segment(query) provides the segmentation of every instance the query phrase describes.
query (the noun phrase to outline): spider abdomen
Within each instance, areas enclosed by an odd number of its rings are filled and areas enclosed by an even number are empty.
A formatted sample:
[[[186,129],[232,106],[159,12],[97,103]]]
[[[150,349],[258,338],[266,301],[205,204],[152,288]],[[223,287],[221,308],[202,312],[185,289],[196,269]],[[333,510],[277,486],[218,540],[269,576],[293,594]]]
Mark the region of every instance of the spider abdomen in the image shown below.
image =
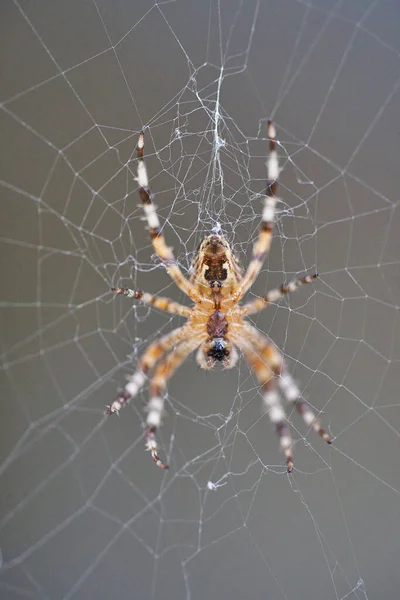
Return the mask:
[[[210,257],[204,258],[204,265],[207,267],[205,271],[205,280],[209,282],[218,282],[220,283],[226,280],[228,275],[228,271],[226,267],[227,263],[226,255],[221,255],[223,256]]]

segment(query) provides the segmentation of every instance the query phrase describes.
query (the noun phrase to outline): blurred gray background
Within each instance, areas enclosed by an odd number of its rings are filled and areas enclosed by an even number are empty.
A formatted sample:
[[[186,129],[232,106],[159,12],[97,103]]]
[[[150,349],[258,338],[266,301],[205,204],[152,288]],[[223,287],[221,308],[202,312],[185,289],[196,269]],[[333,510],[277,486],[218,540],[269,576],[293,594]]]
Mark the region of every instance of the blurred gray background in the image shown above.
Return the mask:
[[[399,593],[400,507],[399,385],[400,333],[400,223],[398,191],[400,54],[400,5],[395,1],[183,1],[154,3],[147,0],[3,1],[1,5],[1,267],[1,378],[0,597],[10,599],[266,599],[271,600],[396,599]],[[105,418],[104,411],[149,342],[182,322],[109,293],[111,285],[137,287],[185,302],[156,259],[145,229],[135,181],[135,153],[138,131],[145,129],[148,172],[167,238],[186,272],[202,236],[220,226],[245,265],[257,233],[265,177],[266,119],[276,120],[281,164],[281,201],[272,252],[248,298],[259,295],[291,278],[318,271],[321,280],[255,317],[253,323],[279,345],[306,399],[315,407],[335,441],[329,448],[292,411],[295,471],[288,477],[273,428],[262,411],[258,385],[243,360],[231,371],[201,372],[192,356],[169,384],[166,419],[159,436],[162,456],[172,465],[168,473],[157,469],[144,449],[143,432],[147,387],[118,418]]]

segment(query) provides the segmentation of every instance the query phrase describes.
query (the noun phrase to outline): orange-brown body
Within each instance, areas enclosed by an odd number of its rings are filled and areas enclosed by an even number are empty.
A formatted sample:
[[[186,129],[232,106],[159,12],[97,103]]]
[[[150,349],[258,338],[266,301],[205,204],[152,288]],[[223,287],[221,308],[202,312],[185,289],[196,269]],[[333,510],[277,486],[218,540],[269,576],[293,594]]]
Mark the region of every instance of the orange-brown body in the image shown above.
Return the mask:
[[[211,369],[218,361],[226,368],[234,367],[238,359],[238,349],[243,353],[259,381],[270,420],[275,424],[282,451],[286,454],[288,471],[292,471],[293,463],[291,448],[292,443],[285,413],[276,390],[277,385],[288,401],[293,402],[307,424],[313,427],[326,441],[330,442],[317,417],[307,403],[300,398],[300,391],[287,371],[281,353],[270,341],[246,320],[246,316],[257,312],[280,299],[283,295],[293,292],[301,285],[313,281],[317,275],[308,276],[269,292],[266,296],[241,305],[239,303],[256,278],[271,245],[279,171],[274,124],[268,122],[269,154],[267,163],[268,175],[259,235],[254,246],[252,259],[244,275],[225,237],[214,233],[206,237],[201,244],[194,262],[190,279],[186,278],[176,261],[171,248],[167,246],[152,198],[143,157],[144,138],[143,133],[139,136],[138,149],[138,177],[139,189],[154,248],[175,284],[194,302],[190,307],[137,290],[113,288],[114,292],[142,301],[154,307],[187,318],[187,323],[149,345],[139,361],[138,368],[107,410],[107,414],[118,413],[139,391],[148,375],[153,371],[150,382],[150,397],[148,405],[146,443],[156,464],[162,468],[168,466],[159,458],[155,434],[161,423],[166,385],[168,380],[189,354],[198,348],[197,361],[203,369]]]

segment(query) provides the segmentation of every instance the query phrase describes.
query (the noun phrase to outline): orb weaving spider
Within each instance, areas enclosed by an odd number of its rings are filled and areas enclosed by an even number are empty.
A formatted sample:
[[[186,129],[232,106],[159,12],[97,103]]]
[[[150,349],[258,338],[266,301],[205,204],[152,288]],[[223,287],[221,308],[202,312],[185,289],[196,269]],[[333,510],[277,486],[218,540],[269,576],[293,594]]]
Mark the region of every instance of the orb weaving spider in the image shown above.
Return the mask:
[[[330,444],[331,439],[321,426],[319,419],[301,395],[299,388],[288,371],[282,355],[275,345],[243,318],[257,312],[278,301],[282,296],[293,292],[300,286],[316,279],[317,275],[310,275],[268,292],[266,296],[258,298],[244,304],[238,304],[254,282],[270,249],[277,197],[279,170],[275,125],[269,120],[268,125],[269,150],[266,189],[259,235],[253,249],[253,255],[247,270],[243,273],[226,239],[220,234],[209,234],[200,245],[189,280],[184,276],[164,238],[149,186],[147,171],[143,158],[144,134],[140,134],[137,148],[138,156],[137,181],[154,249],[177,286],[195,303],[191,308],[137,289],[112,288],[113,292],[141,301],[158,309],[188,318],[186,324],[150,344],[139,360],[138,368],[105,413],[116,414],[136,396],[151,371],[155,369],[150,381],[150,397],[147,409],[146,446],[156,464],[165,470],[169,467],[159,457],[156,433],[161,424],[167,381],[188,356],[197,349],[197,361],[201,368],[210,369],[218,362],[226,368],[232,368],[238,360],[237,348],[243,353],[260,384],[269,419],[275,424],[281,448],[286,457],[288,473],[293,470],[292,440],[285,412],[280,399],[278,388],[289,403],[293,403],[305,422]]]

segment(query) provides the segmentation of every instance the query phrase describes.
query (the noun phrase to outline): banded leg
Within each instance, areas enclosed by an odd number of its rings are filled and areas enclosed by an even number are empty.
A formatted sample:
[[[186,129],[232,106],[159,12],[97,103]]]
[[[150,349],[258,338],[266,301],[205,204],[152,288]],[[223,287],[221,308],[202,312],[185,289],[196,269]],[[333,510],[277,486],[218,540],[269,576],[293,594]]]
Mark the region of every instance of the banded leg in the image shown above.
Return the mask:
[[[253,250],[253,257],[243,278],[240,282],[236,293],[235,294],[235,299],[240,300],[253,283],[260,271],[264,260],[269,251],[271,244],[277,198],[279,171],[280,173],[278,157],[276,149],[276,132],[275,127],[272,121],[268,121],[269,153],[267,164],[267,180],[264,204],[258,239],[255,244]]]
[[[155,296],[141,290],[134,290],[127,288],[111,288],[111,291],[117,294],[126,296],[126,297],[140,300],[145,304],[152,306],[160,310],[173,314],[177,314],[186,317],[191,317],[192,309],[175,302],[167,298]]]
[[[146,380],[147,375],[154,367],[156,363],[163,355],[177,344],[188,335],[185,326],[175,330],[149,345],[142,356],[139,361],[137,370],[128,380],[128,382],[122,390],[120,390],[116,398],[111,405],[107,406],[105,414],[108,415],[115,414],[119,415],[120,410],[128,404],[137,394],[143,386]]]
[[[244,335],[250,341],[255,342],[258,348],[258,356],[273,372],[276,378],[276,382],[288,402],[295,405],[296,409],[303,418],[307,425],[311,426],[327,443],[331,444],[332,440],[323,428],[319,419],[308,403],[302,398],[300,390],[288,370],[282,355],[280,351],[251,325],[246,323]]]
[[[168,470],[168,465],[159,458],[156,437],[156,433],[161,424],[164,408],[164,396],[168,380],[187,357],[202,341],[202,337],[196,336],[183,341],[157,366],[151,379],[150,388],[150,397],[147,409],[148,413],[147,419],[146,442],[147,449],[150,450],[152,457],[158,467]]]
[[[320,420],[310,406],[301,396],[301,392],[290,373],[289,373],[285,364],[283,363],[281,367],[281,373],[277,380],[278,385],[288,402],[295,404],[295,407],[307,425],[311,427],[323,439],[330,445],[333,441],[323,428]]]
[[[313,275],[309,275],[303,278],[290,282],[288,285],[283,285],[279,288],[270,290],[265,297],[257,298],[250,302],[243,305],[241,314],[244,316],[256,313],[264,309],[271,303],[275,303],[285,295],[295,292],[300,286],[313,282],[314,280],[318,278],[318,273]]]
[[[265,358],[258,355],[246,344],[241,347],[250,365],[262,387],[263,397],[263,402],[270,420],[275,426],[279,438],[281,451],[285,454],[287,463],[287,469],[289,473],[293,471],[292,439],[285,412],[276,389],[276,382],[275,375]]]
[[[137,179],[139,186],[139,193],[142,201],[150,232],[152,243],[155,251],[162,261],[165,266],[168,273],[180,289],[188,295],[192,299],[198,298],[198,294],[190,282],[186,279],[177,263],[171,248],[166,245],[165,239],[161,229],[159,219],[153,202],[148,180],[147,170],[143,159],[144,137],[143,132],[139,134],[138,148],[138,162]]]

